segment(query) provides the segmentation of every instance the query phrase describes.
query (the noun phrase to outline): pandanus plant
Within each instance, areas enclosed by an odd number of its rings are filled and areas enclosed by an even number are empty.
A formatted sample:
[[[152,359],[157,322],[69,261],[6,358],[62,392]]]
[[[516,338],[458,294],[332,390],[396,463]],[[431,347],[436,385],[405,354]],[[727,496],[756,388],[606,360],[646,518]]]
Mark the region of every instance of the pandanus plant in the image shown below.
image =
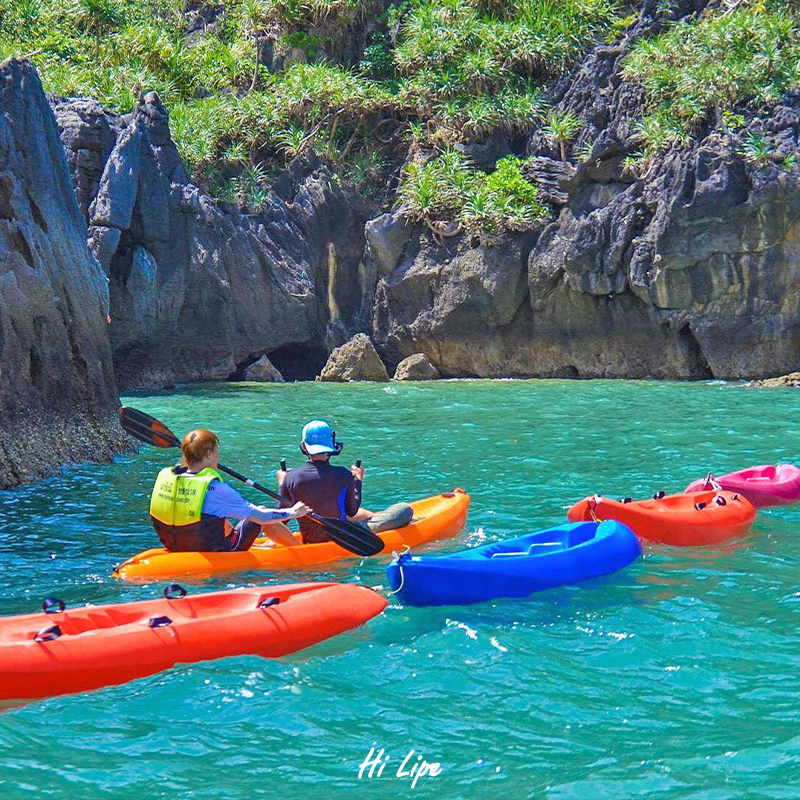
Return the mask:
[[[637,40],[623,63],[623,77],[641,84],[648,107],[643,123],[648,157],[664,146],[688,140],[692,134],[697,134],[713,116],[717,124],[726,127],[726,115],[746,106],[771,105],[800,82],[800,15],[797,4],[789,0],[733,4],[727,12],[717,9],[695,20],[678,22],[656,37]]]
[[[115,0],[75,0],[69,10],[77,29],[87,31],[93,38],[93,58],[97,59],[99,55],[103,37],[115,29],[121,26],[125,19],[122,11]]]
[[[263,0],[243,0],[241,9],[242,19],[242,26],[245,33],[252,38],[254,50],[254,64],[250,90],[253,91],[257,86],[260,64],[260,50],[265,28],[267,24],[269,7]]]
[[[578,132],[580,128],[580,121],[576,115],[570,110],[564,111],[552,111],[548,116],[548,123],[544,131],[547,138],[560,146],[561,161],[566,161],[566,143],[572,140]]]

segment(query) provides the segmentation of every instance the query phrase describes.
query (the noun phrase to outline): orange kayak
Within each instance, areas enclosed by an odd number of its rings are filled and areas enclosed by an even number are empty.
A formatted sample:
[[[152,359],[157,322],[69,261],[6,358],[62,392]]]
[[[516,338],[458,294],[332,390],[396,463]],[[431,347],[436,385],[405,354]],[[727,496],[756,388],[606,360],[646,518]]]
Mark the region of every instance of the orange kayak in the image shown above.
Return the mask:
[[[714,490],[690,494],[685,493],[634,502],[621,502],[598,496],[585,498],[574,505],[568,512],[568,518],[571,522],[613,519],[628,525],[639,538],[656,543],[681,546],[694,546],[711,545],[748,532],[755,518],[756,511],[752,504],[741,495],[730,492]]]
[[[345,559],[359,557],[332,542],[299,545],[294,547],[275,545],[270,541],[259,539],[250,550],[232,553],[218,552],[171,552],[161,548],[148,550],[132,557],[114,569],[114,576],[123,580],[143,581],[188,576],[203,577],[224,573],[248,570],[302,569]],[[413,502],[414,518],[410,524],[402,528],[389,530],[378,534],[385,542],[385,549],[380,553],[388,558],[394,550],[401,550],[406,546],[412,548],[430,541],[454,536],[465,527],[470,498],[461,488],[456,490]]]
[[[297,651],[365,623],[385,609],[386,599],[372,590],[354,584],[310,583],[252,588],[186,596],[165,595],[165,599],[63,610],[63,603],[49,598],[42,607],[52,604],[46,612],[0,619],[0,700],[33,699],[88,690],[118,684],[166,670],[177,664],[248,654],[272,658]],[[169,590],[185,591],[173,585]]]

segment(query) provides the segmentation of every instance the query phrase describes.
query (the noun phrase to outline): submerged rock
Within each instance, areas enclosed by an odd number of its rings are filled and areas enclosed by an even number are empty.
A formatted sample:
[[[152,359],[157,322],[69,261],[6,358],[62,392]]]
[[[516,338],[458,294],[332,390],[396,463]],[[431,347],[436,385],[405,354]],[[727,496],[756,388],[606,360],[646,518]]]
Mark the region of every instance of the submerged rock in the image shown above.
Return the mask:
[[[285,382],[282,374],[271,362],[268,357],[264,355],[245,369],[244,376],[244,381],[263,382]]]
[[[333,350],[326,364],[316,380],[336,382],[366,381],[387,382],[389,378],[386,368],[378,355],[372,342],[366,334],[360,333],[343,345]]]
[[[65,461],[107,460],[131,446],[116,422],[117,395],[107,331],[108,287],[104,273],[86,246],[87,230],[75,197],[57,127],[32,63],[11,59],[0,66],[0,304],[0,489],[55,473]]]
[[[425,355],[421,353],[416,353],[404,359],[399,363],[395,372],[393,380],[400,381],[419,381],[436,380],[441,377],[437,369],[433,366]]]

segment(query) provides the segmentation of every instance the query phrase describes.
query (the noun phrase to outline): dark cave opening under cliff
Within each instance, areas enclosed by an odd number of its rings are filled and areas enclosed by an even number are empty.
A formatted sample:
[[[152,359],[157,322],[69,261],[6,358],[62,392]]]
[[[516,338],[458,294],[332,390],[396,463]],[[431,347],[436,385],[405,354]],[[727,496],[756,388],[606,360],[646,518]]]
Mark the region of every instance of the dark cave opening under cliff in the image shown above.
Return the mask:
[[[319,343],[310,344],[289,344],[268,353],[268,357],[273,364],[281,373],[286,381],[296,381],[313,380],[322,370],[328,360],[328,351]]]
[[[713,372],[708,362],[703,353],[699,342],[687,322],[679,330],[677,336],[678,342],[687,360],[689,374],[692,379],[710,379],[714,377]]]
[[[272,364],[279,370],[286,381],[313,381],[322,370],[328,358],[328,351],[319,343],[305,343],[303,344],[287,344],[266,354]],[[235,372],[227,380],[236,381],[243,380],[244,373],[247,368],[259,358],[255,357],[237,365]]]

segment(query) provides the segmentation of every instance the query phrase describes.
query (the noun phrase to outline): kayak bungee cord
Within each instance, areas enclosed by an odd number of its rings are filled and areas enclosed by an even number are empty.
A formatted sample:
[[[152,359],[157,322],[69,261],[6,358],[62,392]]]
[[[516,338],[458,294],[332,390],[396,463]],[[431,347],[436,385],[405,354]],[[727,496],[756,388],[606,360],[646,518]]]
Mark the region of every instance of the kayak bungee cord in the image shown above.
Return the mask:
[[[404,583],[404,576],[403,567],[400,560],[406,553],[410,552],[410,548],[408,545],[404,545],[404,549],[402,553],[398,554],[396,550],[392,552],[392,558],[397,561],[400,575],[400,583],[397,589],[387,593],[387,596],[391,596],[398,593],[402,590]]]

